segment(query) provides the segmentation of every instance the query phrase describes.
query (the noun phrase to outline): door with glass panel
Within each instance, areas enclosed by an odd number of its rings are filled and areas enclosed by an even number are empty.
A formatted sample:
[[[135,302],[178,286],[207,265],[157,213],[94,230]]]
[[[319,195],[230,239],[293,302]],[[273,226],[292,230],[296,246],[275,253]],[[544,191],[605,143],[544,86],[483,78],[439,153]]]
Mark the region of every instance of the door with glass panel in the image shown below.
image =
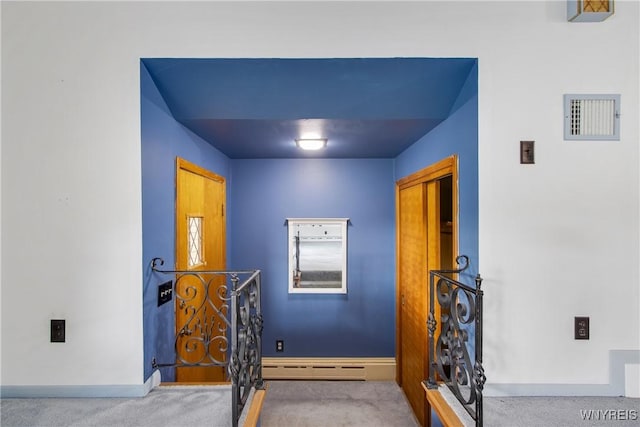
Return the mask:
[[[178,157],[176,172],[176,270],[200,271],[225,270],[225,178]],[[213,361],[225,362],[228,347],[225,318],[227,311],[224,290],[224,276],[201,274],[197,276],[185,276],[176,281],[175,301],[176,331],[176,357],[184,363],[202,363],[209,364]],[[217,382],[226,380],[225,369],[220,366],[208,367],[184,367],[176,368],[176,382]]]

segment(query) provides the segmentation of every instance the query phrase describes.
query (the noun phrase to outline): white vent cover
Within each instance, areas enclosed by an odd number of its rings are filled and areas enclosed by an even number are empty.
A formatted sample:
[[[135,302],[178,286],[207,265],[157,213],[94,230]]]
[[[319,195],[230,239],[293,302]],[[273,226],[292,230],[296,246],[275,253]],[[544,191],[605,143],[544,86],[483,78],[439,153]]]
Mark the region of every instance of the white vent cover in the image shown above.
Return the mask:
[[[578,95],[570,94],[564,96],[564,140],[619,140],[620,95]]]

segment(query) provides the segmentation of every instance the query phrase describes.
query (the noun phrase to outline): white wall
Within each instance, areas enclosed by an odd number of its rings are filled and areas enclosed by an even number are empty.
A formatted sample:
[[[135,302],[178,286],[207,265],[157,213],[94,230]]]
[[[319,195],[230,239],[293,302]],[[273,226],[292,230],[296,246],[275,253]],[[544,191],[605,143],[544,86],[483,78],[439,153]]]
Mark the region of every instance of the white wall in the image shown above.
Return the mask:
[[[610,350],[639,350],[639,164],[638,147],[639,3],[616,1],[616,14],[600,24],[572,24],[565,21],[565,2],[537,2],[281,3],[148,3],[2,3],[2,386],[140,385],[143,381],[142,350],[139,77],[139,57],[479,57],[480,263],[486,294],[485,365],[490,385],[513,393],[539,383],[552,393],[555,385],[608,384]],[[562,140],[562,95],[566,93],[622,93],[621,142],[566,142]],[[67,318],[67,344],[49,344],[49,318]],[[591,341],[573,341],[573,316],[591,316]],[[519,165],[519,140],[536,139],[536,166]]]
[[[2,285],[2,246],[1,242],[2,230],[2,203],[1,190],[0,193],[0,330],[2,323]],[[2,137],[1,133],[2,127],[2,105],[0,105],[0,190],[2,187],[2,166]],[[0,337],[0,387],[2,383],[2,340]],[[2,98],[2,69],[1,65],[2,61],[0,55],[0,101]],[[2,30],[2,8],[0,4],[0,35]],[[1,53],[1,47],[0,50]]]

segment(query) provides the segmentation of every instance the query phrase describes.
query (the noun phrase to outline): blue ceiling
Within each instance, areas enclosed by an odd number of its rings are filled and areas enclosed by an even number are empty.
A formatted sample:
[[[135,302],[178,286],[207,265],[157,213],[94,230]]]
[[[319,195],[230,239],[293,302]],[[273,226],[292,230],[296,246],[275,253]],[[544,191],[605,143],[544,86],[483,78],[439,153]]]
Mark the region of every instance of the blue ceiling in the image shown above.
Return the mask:
[[[334,158],[393,158],[448,117],[475,61],[470,58],[402,58],[333,59],[187,59],[156,58],[142,60],[176,120],[232,159],[317,157]],[[296,148],[294,139],[311,135],[328,139],[327,148],[318,152],[307,152]]]

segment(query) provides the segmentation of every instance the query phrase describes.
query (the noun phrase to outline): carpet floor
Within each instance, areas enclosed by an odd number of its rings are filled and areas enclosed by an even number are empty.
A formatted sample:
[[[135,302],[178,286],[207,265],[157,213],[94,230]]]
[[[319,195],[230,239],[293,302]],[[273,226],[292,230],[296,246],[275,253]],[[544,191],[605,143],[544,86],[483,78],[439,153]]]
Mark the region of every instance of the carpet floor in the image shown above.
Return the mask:
[[[148,427],[177,427],[186,426],[227,427],[231,425],[231,391],[215,387],[158,387],[142,398],[97,398],[1,399],[0,404],[0,426],[5,427],[91,427],[95,426]],[[268,389],[261,413],[261,427],[365,426],[370,427],[418,427],[417,423],[402,392],[395,382],[331,381],[268,381]]]
[[[261,413],[261,427],[325,427],[329,426],[382,427],[418,427],[417,422],[402,391],[394,381],[269,381],[269,386]]]
[[[633,427],[640,426],[640,399],[636,398],[612,397],[485,397],[483,402],[484,416],[484,425],[490,427],[589,427],[594,426],[617,427]]]
[[[188,426],[229,427],[231,423],[231,386],[214,386],[212,387],[156,387],[147,396],[139,398],[54,398],[22,399],[1,399],[0,404],[0,426],[5,427],[106,427],[110,426],[131,427],[175,427]]]
[[[227,427],[231,425],[231,392],[229,386],[209,387],[157,387],[143,398],[98,398],[0,399],[0,426],[5,427],[179,427],[183,426],[204,427]],[[393,381],[268,381],[268,389],[261,413],[261,427],[418,427],[417,422],[401,389]],[[616,397],[484,397],[484,426],[489,427],[585,427],[595,426],[616,427],[640,427],[640,399]],[[437,427],[441,424],[434,419],[433,426]]]

